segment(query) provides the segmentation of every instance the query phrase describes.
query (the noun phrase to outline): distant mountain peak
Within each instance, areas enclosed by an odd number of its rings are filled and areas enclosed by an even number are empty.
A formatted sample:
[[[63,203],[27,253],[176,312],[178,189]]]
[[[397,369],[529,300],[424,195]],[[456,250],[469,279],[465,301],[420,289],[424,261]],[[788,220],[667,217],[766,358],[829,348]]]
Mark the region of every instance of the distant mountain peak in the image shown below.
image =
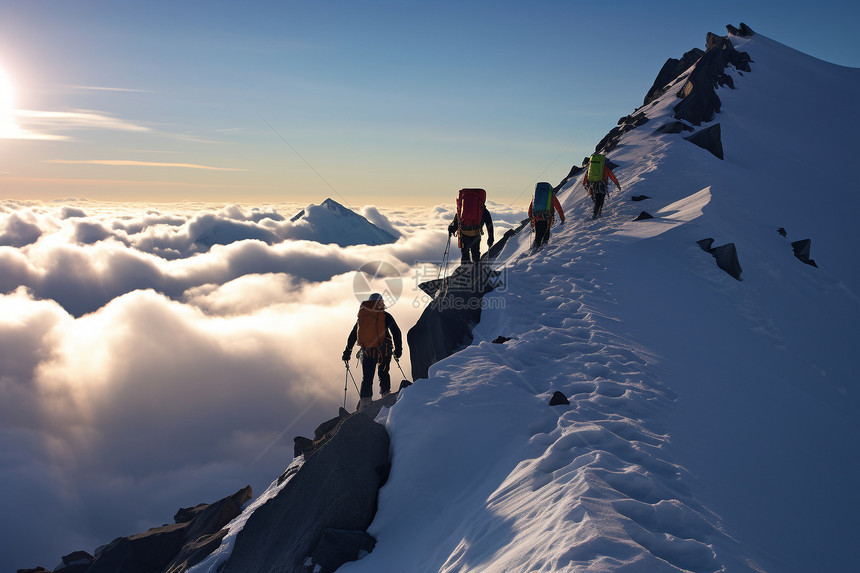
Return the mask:
[[[289,220],[293,223],[305,223],[297,228],[292,238],[311,240],[326,244],[334,243],[343,246],[362,244],[373,245],[378,245],[396,242],[397,237],[389,232],[378,227],[361,215],[330,198],[326,198],[320,205],[311,204]]]

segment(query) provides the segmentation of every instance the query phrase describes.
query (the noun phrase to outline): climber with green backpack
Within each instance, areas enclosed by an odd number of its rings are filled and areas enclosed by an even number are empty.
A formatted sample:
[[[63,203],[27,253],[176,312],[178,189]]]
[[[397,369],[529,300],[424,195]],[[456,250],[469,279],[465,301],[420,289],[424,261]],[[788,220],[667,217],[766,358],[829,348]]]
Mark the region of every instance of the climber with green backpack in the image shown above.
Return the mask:
[[[551,184],[547,182],[538,182],[535,187],[534,197],[528,208],[528,214],[532,228],[535,232],[533,249],[537,249],[548,241],[550,234],[550,230],[554,221],[554,212],[558,212],[562,225],[565,221],[565,217],[561,206],[554,192],[555,191]]]
[[[359,354],[362,368],[362,380],[359,393],[360,397],[358,408],[359,412],[371,404],[373,392],[372,385],[375,368],[379,376],[380,393],[384,397],[390,393],[390,365],[392,356],[398,361],[402,353],[402,341],[401,332],[395,320],[385,309],[385,303],[381,294],[373,292],[368,299],[360,304],[356,323],[349,335],[342,359],[348,365],[356,341],[360,348]]]
[[[616,177],[607,164],[606,157],[599,153],[594,153],[590,157],[583,160],[583,167],[587,167],[586,172],[583,177],[582,184],[586,189],[594,203],[594,207],[592,219],[598,218],[602,209],[606,194],[608,193],[608,179],[612,180],[620,192],[621,187]]]

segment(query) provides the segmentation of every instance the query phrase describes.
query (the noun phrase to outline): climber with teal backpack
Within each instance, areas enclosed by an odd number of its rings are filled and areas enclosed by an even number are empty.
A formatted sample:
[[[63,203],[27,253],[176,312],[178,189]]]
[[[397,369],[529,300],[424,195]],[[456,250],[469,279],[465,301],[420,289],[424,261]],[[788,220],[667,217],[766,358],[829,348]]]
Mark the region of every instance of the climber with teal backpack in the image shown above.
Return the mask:
[[[606,157],[599,153],[594,153],[589,158],[585,158],[583,162],[583,167],[587,167],[586,172],[583,177],[582,184],[586,189],[594,204],[593,214],[592,219],[599,218],[605,198],[608,192],[608,179],[612,180],[620,192],[621,187],[616,177],[607,165]]]
[[[554,212],[558,213],[562,225],[565,221],[565,216],[551,184],[547,182],[538,182],[535,187],[534,197],[528,208],[528,214],[532,228],[535,234],[533,247],[535,250],[547,242],[550,236],[550,230],[554,221]]]

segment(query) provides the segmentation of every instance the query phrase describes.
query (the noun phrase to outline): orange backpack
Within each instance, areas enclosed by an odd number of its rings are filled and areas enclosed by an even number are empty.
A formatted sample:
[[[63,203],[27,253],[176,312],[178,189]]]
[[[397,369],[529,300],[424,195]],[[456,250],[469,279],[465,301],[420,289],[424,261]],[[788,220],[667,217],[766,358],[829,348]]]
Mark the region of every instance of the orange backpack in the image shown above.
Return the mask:
[[[369,300],[361,303],[358,313],[357,342],[360,347],[364,349],[375,348],[381,346],[385,338],[386,334],[384,303],[382,300]]]

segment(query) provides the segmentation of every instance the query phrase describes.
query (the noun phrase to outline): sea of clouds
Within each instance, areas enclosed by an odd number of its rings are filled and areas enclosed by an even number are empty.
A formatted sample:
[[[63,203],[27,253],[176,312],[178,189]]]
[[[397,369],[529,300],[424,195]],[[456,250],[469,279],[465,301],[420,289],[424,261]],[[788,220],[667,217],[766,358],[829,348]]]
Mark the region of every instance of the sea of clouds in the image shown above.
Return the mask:
[[[355,210],[398,239],[391,244],[339,246],[334,238],[339,229],[308,229],[307,220],[290,221],[304,206],[119,205],[70,200],[56,203],[0,202],[0,481],[7,495],[0,496],[4,568],[53,566],[60,555],[79,549],[94,551],[99,544],[169,522],[176,508],[217,500],[250,483],[258,494],[291,461],[294,435],[311,435],[317,424],[336,415],[347,383],[347,406],[351,409],[358,397],[339,357],[366,289],[401,292],[390,309],[405,335],[428,301],[416,283],[437,277],[454,206],[385,209],[368,206]],[[525,208],[491,204],[497,237],[523,219]],[[382,262],[387,273],[373,278],[357,269],[379,268]],[[401,364],[410,377],[407,347]],[[449,257],[456,262],[460,255],[454,243]],[[395,387],[402,374],[392,365]]]

